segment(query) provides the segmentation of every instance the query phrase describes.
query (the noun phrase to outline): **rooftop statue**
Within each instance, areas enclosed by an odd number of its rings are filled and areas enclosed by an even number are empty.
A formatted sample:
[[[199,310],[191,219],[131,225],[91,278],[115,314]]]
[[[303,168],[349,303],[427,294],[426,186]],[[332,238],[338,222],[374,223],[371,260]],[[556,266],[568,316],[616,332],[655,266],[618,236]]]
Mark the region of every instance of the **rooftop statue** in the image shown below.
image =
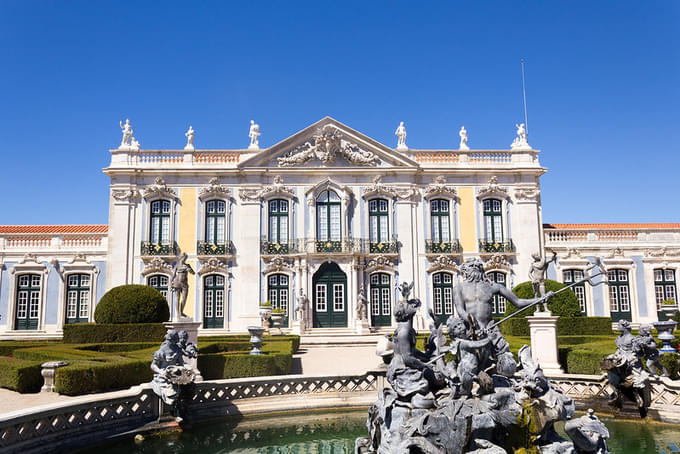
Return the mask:
[[[121,143],[119,147],[120,150],[130,150],[137,151],[140,149],[140,145],[138,141],[133,137],[133,130],[129,119],[126,120],[124,125],[121,120],[119,123],[122,131],[122,139]]]
[[[261,134],[259,130],[259,125],[254,122],[254,120],[250,120],[250,126],[249,133],[250,143],[248,149],[257,150],[259,149],[259,137]]]
[[[406,129],[402,120],[399,125],[395,131],[395,134],[398,138],[397,150],[404,151],[408,149],[405,142],[406,138]]]
[[[527,135],[524,123],[514,125],[517,127],[517,136],[514,140],[511,145],[511,150],[532,150],[532,149],[528,142]]]
[[[195,132],[192,126],[190,124],[189,128],[185,134],[187,138],[187,143],[184,148],[186,150],[194,150],[194,140]]]
[[[467,146],[468,139],[467,132],[464,126],[461,126],[461,128],[459,132],[460,140],[459,150],[464,151],[469,151],[470,149],[468,145]]]

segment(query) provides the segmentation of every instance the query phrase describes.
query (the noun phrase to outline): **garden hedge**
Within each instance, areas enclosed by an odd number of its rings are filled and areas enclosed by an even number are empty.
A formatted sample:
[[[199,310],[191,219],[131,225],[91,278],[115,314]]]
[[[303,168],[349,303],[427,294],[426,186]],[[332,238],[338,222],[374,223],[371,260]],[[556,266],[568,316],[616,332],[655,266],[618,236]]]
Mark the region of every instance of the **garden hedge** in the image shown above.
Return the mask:
[[[160,323],[168,321],[170,314],[167,300],[159,291],[149,286],[132,284],[115,287],[105,293],[96,306],[94,317],[96,323],[107,324],[153,323]]]
[[[80,323],[76,324],[66,324],[63,328],[63,342],[69,344],[94,343],[119,343],[142,342],[156,342],[159,344],[162,342],[167,331],[166,327],[161,323],[112,324],[107,324]]]
[[[578,317],[582,316],[578,300],[576,296],[571,289],[562,292],[554,296],[548,304],[549,310],[555,315],[565,317]],[[512,290],[519,298],[526,299],[532,299],[534,296],[532,285],[530,281],[526,281],[514,287]],[[567,286],[565,284],[551,280],[546,280],[545,283],[546,292],[552,291],[556,292]],[[505,315],[510,315],[518,310],[513,304],[507,303]],[[532,306],[517,317],[525,317],[533,314],[536,310],[536,306]]]
[[[43,378],[41,374],[41,367],[42,361],[37,361],[23,360],[5,356],[0,356],[0,387],[10,389],[22,393],[32,393],[40,391],[43,383]]]
[[[612,322],[610,317],[560,317],[558,320],[558,336],[583,335],[600,335],[607,334],[612,332]],[[501,332],[505,335],[518,336],[530,336],[529,324],[525,317],[517,316],[517,317],[506,321],[500,325]]]

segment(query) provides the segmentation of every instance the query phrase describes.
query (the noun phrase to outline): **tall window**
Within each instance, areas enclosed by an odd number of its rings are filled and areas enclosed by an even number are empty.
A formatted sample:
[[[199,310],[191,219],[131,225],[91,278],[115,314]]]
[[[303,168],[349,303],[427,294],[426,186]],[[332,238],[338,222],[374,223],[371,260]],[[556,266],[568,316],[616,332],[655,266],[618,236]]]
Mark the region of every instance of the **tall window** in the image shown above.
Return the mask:
[[[586,306],[586,294],[585,283],[581,283],[581,284],[571,287],[572,290],[575,294],[578,300],[581,312],[583,315],[587,315]],[[584,278],[584,272],[581,270],[566,270],[563,272],[564,282],[567,286],[581,280]]]
[[[268,298],[272,305],[272,309],[283,309],[286,315],[283,323],[286,327],[288,323],[289,303],[289,279],[287,275],[283,274],[276,274],[268,276]]]
[[[483,211],[485,226],[485,240],[489,242],[503,242],[502,204],[501,200],[495,199],[487,199],[483,201]]]
[[[375,273],[370,276],[370,309],[372,326],[391,326],[391,307],[390,284],[390,275],[383,273]]]
[[[224,328],[225,297],[225,278],[221,275],[209,275],[204,278],[204,309],[203,328]]]
[[[665,300],[672,300],[677,302],[676,297],[676,287],[674,270],[670,269],[655,269],[654,272],[655,297],[658,311],[662,308],[662,302]]]
[[[432,239],[434,243],[446,243],[450,242],[451,235],[450,234],[450,228],[449,211],[450,204],[448,200],[440,199],[435,199],[430,202],[432,230]]]
[[[495,317],[499,317],[505,315],[506,305],[506,299],[501,295],[495,294],[493,297],[493,304],[492,315]],[[506,286],[506,275],[501,272],[493,271],[486,274],[490,281],[501,285]]]
[[[369,201],[369,211],[370,243],[383,243],[389,241],[388,236],[389,236],[388,221],[388,201],[384,199],[374,199]]]
[[[225,244],[226,218],[226,202],[222,200],[211,200],[206,203],[205,241],[209,244]]]
[[[90,304],[90,274],[69,274],[67,278],[66,309],[66,314],[65,323],[83,323],[88,321]]]
[[[158,200],[151,202],[150,233],[149,238],[151,243],[156,244],[169,244],[170,226],[170,202],[166,200]]]
[[[449,273],[442,273],[433,274],[434,313],[441,317],[443,323],[444,321],[454,313],[453,300],[452,294],[453,290],[453,276]]]
[[[15,330],[34,330],[38,328],[39,313],[41,293],[41,276],[38,274],[22,274],[17,277],[18,284],[17,287],[15,321]]]
[[[168,285],[169,281],[168,276],[164,275],[153,275],[148,277],[147,281],[147,285],[148,285],[157,290],[168,300]]]
[[[276,244],[286,244],[288,241],[288,222],[289,204],[287,200],[278,199],[269,201],[269,242]]]
[[[334,191],[326,190],[321,193],[317,199],[317,240],[322,241],[340,241],[341,237],[341,212],[340,199]]]
[[[608,271],[610,307],[611,316],[614,321],[621,319],[631,320],[631,312],[630,295],[628,275],[628,271],[623,269],[616,269]]]

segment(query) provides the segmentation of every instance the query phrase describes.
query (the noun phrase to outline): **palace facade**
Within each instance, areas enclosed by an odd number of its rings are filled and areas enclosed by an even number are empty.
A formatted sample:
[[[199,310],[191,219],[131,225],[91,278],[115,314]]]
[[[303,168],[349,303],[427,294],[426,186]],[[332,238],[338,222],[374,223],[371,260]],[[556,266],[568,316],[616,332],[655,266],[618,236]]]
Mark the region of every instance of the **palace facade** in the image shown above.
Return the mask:
[[[120,284],[146,284],[158,289],[171,301],[170,281],[177,254],[186,253],[195,274],[190,276],[186,312],[202,324],[202,333],[244,332],[247,326],[260,323],[260,304],[266,300],[285,311],[284,325],[295,332],[360,331],[359,306],[363,294],[368,301],[368,321],[372,330],[389,329],[395,324],[391,308],[401,296],[397,289],[400,283],[414,283],[413,291],[423,302],[418,323],[423,328],[429,308],[444,318],[454,313],[452,294],[460,264],[473,256],[483,259],[488,278],[508,287],[527,280],[532,253],[548,248],[557,252],[559,259],[548,271],[548,277],[564,282],[578,280],[591,257],[602,256],[610,270],[610,287],[578,287],[576,291],[585,314],[626,318],[638,324],[663,317],[661,301],[675,298],[675,279],[680,261],[680,224],[608,225],[545,224],[541,219],[540,178],[547,170],[539,163],[539,152],[521,144],[509,150],[433,150],[390,148],[328,117],[266,149],[197,150],[188,144],[185,150],[140,150],[136,143],[111,150],[111,163],[103,170],[110,178],[109,225],[84,226],[0,226],[0,334],[1,338],[59,336],[65,324],[93,320],[94,307],[105,291]],[[494,301],[494,314],[504,314],[505,300]],[[294,310],[298,305],[307,308],[302,315]]]

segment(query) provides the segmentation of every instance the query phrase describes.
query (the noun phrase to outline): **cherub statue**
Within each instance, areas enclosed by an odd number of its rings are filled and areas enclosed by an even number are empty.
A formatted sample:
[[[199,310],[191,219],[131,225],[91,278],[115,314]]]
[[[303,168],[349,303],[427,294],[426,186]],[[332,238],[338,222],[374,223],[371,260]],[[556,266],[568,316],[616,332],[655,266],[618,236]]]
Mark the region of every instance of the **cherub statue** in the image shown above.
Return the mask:
[[[661,375],[665,377],[669,376],[667,369],[658,361],[660,354],[657,348],[657,344],[652,335],[652,326],[648,324],[642,324],[639,328],[639,335],[637,342],[641,347],[647,369],[652,373],[656,375]]]
[[[462,318],[450,316],[447,321],[447,326],[450,339],[450,345],[449,349],[457,358],[456,374],[460,383],[459,394],[466,396],[472,396],[473,383],[479,384],[479,394],[488,394],[493,392],[493,382],[491,378],[484,370],[491,365],[492,351],[489,347],[492,338],[486,337],[479,340],[472,340],[467,324]]]
[[[165,339],[158,350],[153,355],[153,360],[150,367],[154,374],[151,384],[155,393],[160,396],[164,403],[176,408],[177,399],[179,391],[179,385],[190,383],[194,377],[194,372],[192,368],[185,366],[183,358],[185,354],[184,348],[189,349],[185,352],[193,351],[193,344],[184,343],[180,346],[180,335],[174,330],[170,330],[165,334]]]

